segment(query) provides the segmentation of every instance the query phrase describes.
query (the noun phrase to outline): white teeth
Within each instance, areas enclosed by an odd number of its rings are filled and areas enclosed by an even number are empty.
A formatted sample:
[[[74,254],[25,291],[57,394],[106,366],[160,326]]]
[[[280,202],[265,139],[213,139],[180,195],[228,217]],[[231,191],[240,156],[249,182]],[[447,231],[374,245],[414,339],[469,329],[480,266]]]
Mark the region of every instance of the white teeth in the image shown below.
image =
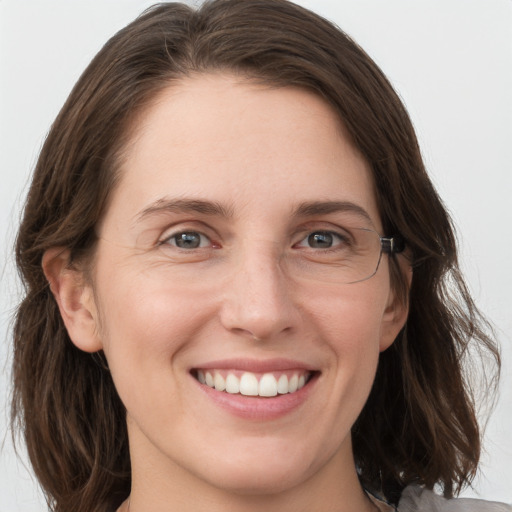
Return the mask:
[[[298,376],[295,374],[290,378],[288,386],[289,392],[289,393],[293,393],[293,392],[297,391],[298,387]]]
[[[268,373],[263,375],[259,383],[258,392],[259,396],[268,397],[272,397],[278,395],[277,381],[273,374]]]
[[[236,394],[240,392],[240,382],[238,378],[234,375],[232,374],[228,374],[226,380],[226,390],[227,392],[232,394]]]
[[[247,372],[242,375],[240,382],[240,394],[248,396],[258,396],[258,381],[255,375],[251,373]]]
[[[277,382],[277,390],[279,394],[285,394],[289,392],[288,379],[288,378],[285,374],[281,375],[281,376]]]
[[[219,372],[215,372],[214,377],[214,383],[215,389],[219,391],[223,391],[226,389],[226,385],[225,380],[223,377]]]
[[[233,394],[241,394],[247,396],[276,397],[279,394],[293,393],[305,386],[309,374],[302,372],[301,374],[295,373],[289,378],[286,374],[281,374],[278,380],[273,373],[266,373],[262,375],[258,382],[258,377],[251,372],[244,372],[240,379],[233,373],[228,373],[225,378],[220,370],[205,371],[203,370],[197,370],[197,379],[199,382],[217,390]]]

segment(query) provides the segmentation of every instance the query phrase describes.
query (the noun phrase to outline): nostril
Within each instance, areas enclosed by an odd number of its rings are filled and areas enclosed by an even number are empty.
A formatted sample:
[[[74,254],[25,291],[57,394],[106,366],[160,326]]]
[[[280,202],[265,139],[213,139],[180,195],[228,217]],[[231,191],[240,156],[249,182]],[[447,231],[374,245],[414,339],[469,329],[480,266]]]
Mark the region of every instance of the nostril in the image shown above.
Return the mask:
[[[252,332],[248,329],[240,328],[233,328],[232,331],[233,332],[240,335],[247,337],[259,342],[263,340],[263,339]]]

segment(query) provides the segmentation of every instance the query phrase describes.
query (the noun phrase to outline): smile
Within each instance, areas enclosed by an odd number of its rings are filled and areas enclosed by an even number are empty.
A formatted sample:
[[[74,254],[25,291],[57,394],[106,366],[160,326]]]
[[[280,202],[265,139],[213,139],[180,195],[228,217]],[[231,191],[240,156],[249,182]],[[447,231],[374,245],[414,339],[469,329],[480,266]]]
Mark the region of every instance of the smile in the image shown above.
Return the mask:
[[[312,372],[305,370],[292,370],[263,373],[255,373],[247,371],[242,372],[238,370],[197,369],[193,374],[196,379],[202,384],[221,392],[256,397],[274,397],[278,395],[292,394],[303,388],[311,378]]]

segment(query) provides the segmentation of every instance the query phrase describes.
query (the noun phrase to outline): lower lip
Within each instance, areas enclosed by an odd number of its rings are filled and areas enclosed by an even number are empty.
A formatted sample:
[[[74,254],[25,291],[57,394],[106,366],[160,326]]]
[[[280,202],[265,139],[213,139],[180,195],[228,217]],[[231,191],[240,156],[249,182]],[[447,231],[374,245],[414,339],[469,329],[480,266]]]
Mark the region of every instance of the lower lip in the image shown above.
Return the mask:
[[[192,377],[199,388],[205,395],[217,405],[226,410],[235,416],[246,419],[257,420],[270,420],[282,417],[290,413],[301,406],[308,398],[318,379],[318,375],[314,374],[309,380],[305,386],[296,392],[275,396],[277,397],[251,397],[238,394],[232,394],[222,391],[218,391],[206,385],[202,384],[193,377]]]

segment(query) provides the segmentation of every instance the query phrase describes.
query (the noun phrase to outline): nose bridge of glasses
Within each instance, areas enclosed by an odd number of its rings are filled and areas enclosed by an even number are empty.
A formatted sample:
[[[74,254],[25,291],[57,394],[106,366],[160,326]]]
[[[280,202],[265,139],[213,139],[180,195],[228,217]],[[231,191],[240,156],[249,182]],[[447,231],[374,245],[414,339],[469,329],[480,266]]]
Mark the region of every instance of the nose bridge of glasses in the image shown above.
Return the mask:
[[[282,273],[281,265],[284,255],[284,248],[280,242],[269,238],[261,237],[246,240],[242,243],[237,256],[237,272],[245,275],[246,277],[260,281],[266,276],[270,278],[272,282],[276,282],[279,278],[280,273]]]

